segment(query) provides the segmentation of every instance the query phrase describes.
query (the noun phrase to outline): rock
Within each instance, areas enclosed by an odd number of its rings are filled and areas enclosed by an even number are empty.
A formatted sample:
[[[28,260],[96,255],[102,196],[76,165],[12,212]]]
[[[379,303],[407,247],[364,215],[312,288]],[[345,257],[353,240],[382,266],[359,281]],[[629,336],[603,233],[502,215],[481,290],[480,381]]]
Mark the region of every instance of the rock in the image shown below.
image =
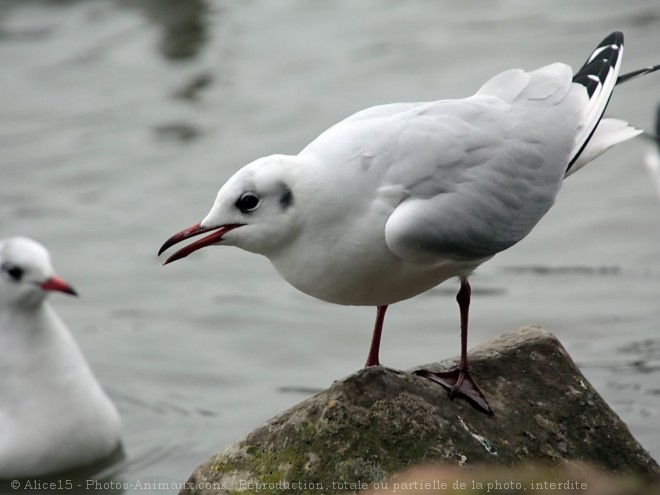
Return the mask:
[[[611,473],[630,474],[647,480],[660,479],[660,468],[632,436],[629,430],[587,381],[560,343],[552,334],[538,327],[528,327],[504,335],[469,352],[473,374],[488,397],[495,412],[494,418],[478,411],[463,399],[450,400],[442,387],[416,375],[379,366],[360,370],[267,422],[196,469],[181,494],[217,494],[243,491],[265,493],[342,493],[365,489],[408,467],[431,462],[452,466],[500,465],[509,466],[536,460],[562,466],[567,460],[581,460]],[[455,365],[455,361],[447,361],[428,368],[447,369]]]

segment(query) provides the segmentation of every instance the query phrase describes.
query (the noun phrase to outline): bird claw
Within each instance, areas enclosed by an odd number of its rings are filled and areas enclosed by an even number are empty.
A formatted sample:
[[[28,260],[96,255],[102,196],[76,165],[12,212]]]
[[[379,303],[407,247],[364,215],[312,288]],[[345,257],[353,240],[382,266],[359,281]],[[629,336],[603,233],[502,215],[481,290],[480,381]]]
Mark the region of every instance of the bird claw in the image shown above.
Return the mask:
[[[445,372],[435,372],[424,369],[418,370],[412,373],[421,376],[441,385],[447,389],[452,400],[456,397],[461,396],[477,409],[489,415],[495,415],[484,393],[471,376],[469,370],[460,370],[458,368]]]

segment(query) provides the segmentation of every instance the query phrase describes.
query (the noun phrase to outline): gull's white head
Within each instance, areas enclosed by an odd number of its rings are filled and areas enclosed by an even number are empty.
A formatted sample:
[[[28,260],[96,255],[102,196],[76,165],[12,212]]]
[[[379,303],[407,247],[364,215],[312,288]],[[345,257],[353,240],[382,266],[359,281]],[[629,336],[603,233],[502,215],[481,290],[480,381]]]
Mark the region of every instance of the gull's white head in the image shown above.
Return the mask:
[[[220,244],[238,247],[248,251],[268,256],[287,244],[296,232],[296,220],[297,184],[292,173],[299,163],[297,157],[281,155],[274,155],[259,159],[247,165],[234,174],[220,189],[210,212],[201,222],[176,234],[166,241],[159,251],[159,255],[171,246],[187,239],[208,232],[212,233],[181,249],[168,258],[167,263],[180,259],[206,246]]]
[[[14,237],[0,241],[0,305],[6,305],[33,306],[39,304],[50,291],[58,291],[73,295],[78,295],[71,286],[55,274],[48,251],[40,244],[30,239],[23,237]]]

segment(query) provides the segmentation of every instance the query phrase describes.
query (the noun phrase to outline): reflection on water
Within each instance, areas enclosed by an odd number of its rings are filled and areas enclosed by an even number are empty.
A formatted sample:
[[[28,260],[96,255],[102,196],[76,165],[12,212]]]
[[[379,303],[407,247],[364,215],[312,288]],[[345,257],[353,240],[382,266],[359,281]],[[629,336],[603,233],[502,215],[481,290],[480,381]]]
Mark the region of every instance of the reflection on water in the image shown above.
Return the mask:
[[[43,242],[57,259],[60,270],[83,294],[79,301],[53,300],[123,415],[126,458],[95,478],[132,484],[137,480],[180,483],[206,458],[279,412],[362,366],[369,342],[374,309],[332,306],[301,295],[284,283],[264,259],[224,247],[199,253],[177,266],[161,267],[154,252],[171,233],[202,219],[221,184],[242,165],[264,154],[295,153],[323,130],[354,111],[377,103],[465,96],[494,74],[510,67],[534,68],[560,59],[578,66],[595,43],[614,28],[626,31],[625,71],[657,62],[660,33],[657,0],[622,4],[613,0],[557,1],[551,7],[526,1],[464,3],[430,0],[411,2],[354,2],[150,0],[20,1],[0,0],[0,77],[4,96],[0,111],[0,224],[2,236],[23,234]],[[480,269],[473,281],[472,346],[529,323],[539,324],[556,334],[594,384],[652,453],[660,456],[658,369],[660,205],[643,164],[644,142],[613,150],[568,181],[554,209],[527,239]],[[404,369],[459,353],[454,281],[389,309],[381,354],[386,365]],[[629,83],[616,92],[608,112],[652,130],[658,77]]]
[[[207,16],[209,8],[205,0],[118,0],[121,5],[137,9],[143,13],[145,17],[155,24],[162,30],[159,39],[158,47],[161,54],[166,58],[173,61],[183,61],[194,58],[199,54],[208,38]]]

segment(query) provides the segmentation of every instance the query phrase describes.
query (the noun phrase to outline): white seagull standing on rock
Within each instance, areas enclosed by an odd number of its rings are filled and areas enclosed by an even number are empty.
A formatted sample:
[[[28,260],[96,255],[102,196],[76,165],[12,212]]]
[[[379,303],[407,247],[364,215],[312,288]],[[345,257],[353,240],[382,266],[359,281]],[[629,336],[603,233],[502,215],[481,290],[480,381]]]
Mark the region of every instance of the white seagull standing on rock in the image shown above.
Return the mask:
[[[94,464],[107,458],[120,450],[120,419],[116,409],[95,378],[79,348],[66,326],[45,300],[48,293],[54,291],[72,295],[78,295],[71,286],[55,274],[47,250],[35,241],[22,237],[0,240],[0,479],[19,478],[48,475]]]
[[[183,240],[205,233],[209,234],[174,253],[165,263],[180,259],[201,248],[217,244],[235,246],[267,257],[286,281],[308,295],[336,304],[377,306],[377,316],[366,366],[378,365],[381,332],[387,305],[413,297],[455,276],[460,279],[461,358],[457,369],[440,373],[423,370],[415,372],[448,388],[451,397],[461,395],[486,412],[493,414],[488,401],[471,376],[467,355],[468,317],[470,294],[469,276],[479,265],[523,239],[551,207],[564,179],[608,149],[642,132],[623,121],[602,117],[615,85],[628,79],[660,69],[658,65],[620,76],[624,35],[616,31],[604,39],[574,76],[569,66],[558,62],[528,73],[519,69],[507,70],[485,83],[474,96],[462,99],[377,106],[360,111],[328,129],[295,156],[274,155],[258,159],[242,168],[221,187],[211,211],[201,222],[169,238],[158,254]]]

